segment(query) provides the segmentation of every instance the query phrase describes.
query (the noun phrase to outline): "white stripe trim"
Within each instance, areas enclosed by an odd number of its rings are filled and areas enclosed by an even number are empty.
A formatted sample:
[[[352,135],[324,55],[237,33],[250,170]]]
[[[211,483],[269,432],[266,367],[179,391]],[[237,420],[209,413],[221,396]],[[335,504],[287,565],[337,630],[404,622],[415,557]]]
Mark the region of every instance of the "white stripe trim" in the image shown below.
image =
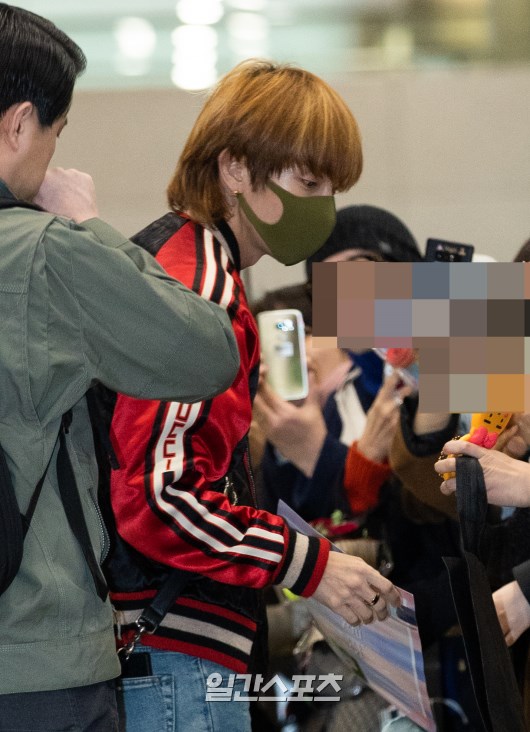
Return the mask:
[[[226,309],[232,300],[234,288],[234,278],[228,273],[227,269],[229,261],[228,256],[223,247],[221,247],[221,261],[222,267],[225,273],[225,283],[222,295],[219,304],[222,307]]]
[[[177,607],[168,612],[160,626],[184,632],[196,634],[206,639],[210,638],[225,643],[230,646],[237,648],[246,654],[250,653],[252,646],[252,641],[241,635],[228,630],[222,627],[195,618],[191,619],[187,617],[180,615]],[[122,613],[123,620],[122,623],[127,625],[132,624],[136,621],[140,614],[137,610],[133,611],[128,610]]]
[[[285,587],[290,588],[296,584],[304,565],[308,550],[309,544],[309,539],[306,535],[296,532],[295,546],[293,556],[289,567],[282,581],[281,585]]]
[[[279,543],[283,549],[284,542],[284,538],[282,533],[276,533],[256,526],[249,528],[247,532],[246,531],[247,536],[252,535],[261,538],[263,538],[268,541],[273,541]]]
[[[191,492],[179,489],[176,485],[171,485],[166,488],[168,494],[172,495],[188,504],[193,511],[197,513],[201,520],[219,528],[240,543],[236,545],[224,544],[201,529],[174,506],[164,501],[165,505],[164,509],[189,533],[198,539],[206,543],[218,552],[230,552],[250,556],[275,562],[279,562],[283,555],[253,547],[245,546],[244,541],[246,534],[241,532],[228,521],[222,517],[209,512],[207,508],[197,500]],[[278,542],[278,534],[256,527],[250,527],[255,536],[257,531],[263,532],[261,536],[274,542]],[[283,537],[281,537],[281,543],[283,548]],[[160,501],[165,500],[160,497]]]
[[[217,265],[214,254],[214,239],[212,233],[206,229],[204,231],[203,242],[205,255],[204,259],[205,269],[205,274],[202,288],[199,294],[205,299],[210,300],[212,296],[217,276]]]
[[[169,472],[173,473],[172,481],[178,481],[182,477],[185,463],[184,434],[196,421],[200,412],[202,401],[191,405],[186,405],[176,402],[170,402],[165,420],[154,450],[154,465],[152,473],[152,482],[156,503],[164,510],[165,501],[161,498],[164,485],[163,474]],[[178,419],[178,415],[183,412],[187,414],[185,419]]]
[[[166,513],[170,515],[183,530],[216,551],[222,553],[243,555],[276,563],[281,561],[282,555],[262,550],[242,544],[226,545],[216,539],[204,531],[200,529],[174,506],[164,501],[161,497],[158,502]],[[213,523],[220,521],[219,517],[211,515],[204,520],[212,518],[217,519]]]

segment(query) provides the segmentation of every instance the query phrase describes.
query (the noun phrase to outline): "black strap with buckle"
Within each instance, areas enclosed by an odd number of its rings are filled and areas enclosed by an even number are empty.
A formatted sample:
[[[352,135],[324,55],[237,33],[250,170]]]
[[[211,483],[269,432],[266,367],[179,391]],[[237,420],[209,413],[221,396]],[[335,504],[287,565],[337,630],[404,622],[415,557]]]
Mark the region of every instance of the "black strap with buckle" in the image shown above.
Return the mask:
[[[118,650],[122,671],[121,676],[125,678],[150,675],[142,672],[145,668],[145,661],[135,661],[137,656],[144,656],[149,654],[133,654],[134,649],[144,635],[155,633],[165,616],[182,592],[186,585],[194,575],[184,570],[178,569],[173,569],[164,581],[152,601],[142,612],[135,622],[136,631],[132,640]]]

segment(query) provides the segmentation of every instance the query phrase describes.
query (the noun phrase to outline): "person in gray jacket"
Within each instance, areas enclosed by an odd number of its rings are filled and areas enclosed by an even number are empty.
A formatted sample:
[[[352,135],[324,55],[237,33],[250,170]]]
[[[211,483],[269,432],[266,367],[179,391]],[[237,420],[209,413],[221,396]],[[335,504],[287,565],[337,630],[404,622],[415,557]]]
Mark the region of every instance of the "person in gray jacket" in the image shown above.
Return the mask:
[[[110,732],[118,727],[112,680],[120,673],[114,643],[112,613],[98,564],[105,558],[108,540],[96,503],[97,469],[85,393],[96,381],[137,398],[194,401],[212,397],[229,387],[240,366],[233,330],[226,313],[168,276],[152,257],[99,219],[91,177],[74,170],[47,170],[70,106],[75,80],[86,64],[82,51],[47,19],[0,3],[0,338],[0,439],[21,513],[25,513],[38,480],[45,474],[44,484],[25,540],[21,570],[0,597],[0,730]],[[59,444],[64,443],[77,483],[78,504],[88,532],[88,547],[83,547],[71,528],[59,490],[74,491],[72,484],[61,487],[56,473]],[[61,433],[64,413],[70,413],[71,421]],[[45,210],[24,207],[24,202],[33,202]]]

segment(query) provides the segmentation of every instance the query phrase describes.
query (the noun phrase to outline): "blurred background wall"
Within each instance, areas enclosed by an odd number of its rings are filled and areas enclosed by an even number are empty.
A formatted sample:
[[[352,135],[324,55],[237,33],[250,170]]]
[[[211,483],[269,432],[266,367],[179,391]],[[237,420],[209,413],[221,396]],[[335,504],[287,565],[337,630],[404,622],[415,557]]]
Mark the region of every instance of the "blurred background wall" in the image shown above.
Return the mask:
[[[165,189],[181,149],[204,99],[205,88],[243,57],[259,56],[297,63],[324,77],[343,95],[359,122],[364,144],[365,164],[361,180],[349,193],[338,196],[337,206],[364,202],[385,207],[401,217],[415,235],[422,249],[428,236],[475,244],[476,250],[507,261],[530,235],[530,2],[526,0],[256,0],[135,0],[93,1],[79,6],[67,0],[32,1],[17,4],[48,16],[78,41],[88,57],[88,71],[80,81],[67,127],[60,139],[54,164],[88,170],[96,180],[101,215],[129,236],[165,211]],[[266,289],[303,280],[303,266],[283,267],[267,257],[247,274],[251,297],[259,297]]]

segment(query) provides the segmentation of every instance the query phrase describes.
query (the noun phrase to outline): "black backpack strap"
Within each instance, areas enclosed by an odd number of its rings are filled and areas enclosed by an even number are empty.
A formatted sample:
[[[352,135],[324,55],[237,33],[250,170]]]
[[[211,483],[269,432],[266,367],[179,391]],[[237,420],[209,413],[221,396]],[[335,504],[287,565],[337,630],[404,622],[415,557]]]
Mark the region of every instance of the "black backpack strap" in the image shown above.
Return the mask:
[[[110,424],[117,394],[99,384],[90,388],[85,395],[94,437],[98,439],[111,469],[116,470],[120,468],[118,459],[110,438]],[[98,445],[96,445],[96,455],[99,463]]]
[[[71,410],[63,416],[62,427],[59,434],[60,445],[57,460],[57,477],[61,498],[69,525],[78,542],[94,582],[97,594],[104,601],[108,594],[107,586],[98,562],[95,556],[85,519],[74,472],[71,463],[66,444],[66,438],[71,420]]]
[[[53,454],[53,449],[45,469],[32,494],[25,514],[21,515],[4,451],[0,444],[0,486],[2,494],[2,510],[0,514],[0,534],[2,538],[2,550],[0,554],[0,595],[4,592],[12,582],[18,571],[22,562],[24,540],[26,536],[41,493],[45,478],[49,468]]]
[[[53,454],[53,450],[47,465],[40,479],[37,484],[31,497],[25,514],[21,514],[23,530],[24,539],[27,533],[43,486],[51,461]]]
[[[68,431],[72,417],[70,409],[62,418],[59,436],[60,445],[57,460],[57,479],[62,502],[69,525],[78,542],[94,582],[97,594],[104,601],[108,594],[107,586],[92,546],[79,494],[74,472],[72,468],[67,448],[65,435]],[[0,592],[5,590],[16,576],[22,559],[23,542],[28,530],[41,493],[50,462],[49,462],[31,497],[26,514],[20,514],[4,453],[0,446],[0,478],[5,494],[4,505],[6,510],[2,512],[2,532],[3,540],[8,548],[8,552],[2,554],[3,561],[0,565]],[[39,211],[43,211],[42,207],[14,198],[0,196],[0,209],[23,208]],[[108,440],[110,448],[109,454],[114,454]]]
[[[94,436],[94,440],[99,469],[100,489],[100,505],[104,513],[107,526],[112,528],[111,532],[119,542],[114,522],[114,518],[110,504],[110,489],[111,471],[121,468],[110,438],[110,428],[117,394],[101,384],[97,384],[85,393]],[[154,633],[169,610],[194,574],[187,571],[174,568],[164,578],[155,596],[135,622],[136,634],[132,642],[120,650],[120,659],[126,660],[143,633]],[[171,215],[170,220],[177,218]]]
[[[2,508],[0,512],[0,534],[2,543],[0,553],[0,594],[4,592],[9,586],[18,572],[22,559],[24,535],[19,509],[4,451],[0,445],[0,488],[2,495]]]
[[[122,662],[128,659],[136,644],[145,633],[154,633],[171,607],[180,595],[194,574],[181,569],[172,569],[164,581],[152,601],[142,612],[136,622],[137,631],[133,640],[119,651]],[[131,237],[131,241],[145,249],[155,257],[167,240],[172,236],[190,220],[171,211],[161,217],[147,227]]]
[[[10,586],[18,571],[22,562],[24,540],[37,504],[51,460],[51,456],[45,469],[32,494],[25,514],[21,515],[4,451],[0,444],[0,487],[2,495],[2,511],[0,511],[0,534],[2,538],[2,549],[0,553],[0,595]]]
[[[26,514],[21,515],[23,526],[23,536],[25,537],[29,528],[30,523],[38,501],[51,459],[50,455],[50,459],[42,475],[35,488],[30,500]],[[39,211],[44,211],[41,207],[15,198],[4,196],[0,196],[0,209],[19,208],[24,208]],[[1,473],[1,483],[5,486],[8,482],[11,490],[9,491],[14,496],[10,475],[7,466],[2,448],[0,445],[1,457],[0,455]],[[18,503],[17,505],[17,513],[18,511]]]

